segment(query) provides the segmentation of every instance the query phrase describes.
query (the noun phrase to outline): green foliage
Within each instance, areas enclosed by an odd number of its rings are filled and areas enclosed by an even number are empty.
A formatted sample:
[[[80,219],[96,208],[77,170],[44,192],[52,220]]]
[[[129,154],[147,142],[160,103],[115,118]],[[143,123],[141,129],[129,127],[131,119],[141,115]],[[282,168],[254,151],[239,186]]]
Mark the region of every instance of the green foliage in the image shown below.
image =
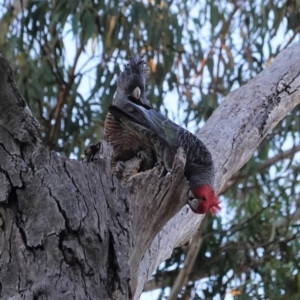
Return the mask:
[[[3,0],[0,4],[0,50],[13,63],[18,86],[42,128],[43,143],[62,155],[78,157],[85,146],[102,138],[102,130],[107,108],[114,94],[116,79],[121,70],[120,66],[127,58],[141,53],[145,55],[149,64],[148,97],[155,108],[170,112],[179,111],[174,117],[187,126],[207,120],[229,91],[242,85],[269,65],[277,54],[292,43],[300,39],[300,0],[275,1],[257,0],[253,1],[219,0],[198,1],[194,0],[176,0],[122,1],[94,0],[24,1],[24,10],[12,9],[8,0]],[[299,251],[299,167],[297,150],[288,152],[284,151],[299,145],[299,107],[278,125],[266,138],[247,165],[232,178],[223,196],[223,203],[227,203],[227,210],[223,217],[209,219],[203,233],[203,242],[187,287],[183,288],[179,298],[202,299],[211,299],[216,295],[223,297],[229,292],[237,299],[296,299],[300,298]],[[155,278],[171,278],[172,283],[184,260],[185,249],[174,249],[174,254],[156,273]],[[171,283],[166,281],[160,287],[170,287]],[[163,101],[166,97],[171,100],[167,106]],[[161,299],[166,295],[162,288]]]

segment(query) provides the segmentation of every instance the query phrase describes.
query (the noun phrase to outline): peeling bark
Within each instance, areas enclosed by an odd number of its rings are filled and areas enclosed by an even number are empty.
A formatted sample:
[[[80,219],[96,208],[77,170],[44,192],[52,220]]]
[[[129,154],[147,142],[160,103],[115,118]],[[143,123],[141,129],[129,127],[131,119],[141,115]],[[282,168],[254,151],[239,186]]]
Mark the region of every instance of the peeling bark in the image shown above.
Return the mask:
[[[125,299],[138,298],[146,281],[158,265],[170,255],[174,247],[181,245],[193,237],[204,216],[193,214],[185,204],[187,200],[188,184],[183,175],[184,159],[177,161],[169,177],[161,177],[159,169],[155,168],[146,172],[136,173],[137,166],[141,161],[135,158],[126,164],[117,172],[111,168],[111,147],[103,141],[90,162],[79,162],[61,157],[45,148],[40,142],[38,125],[14,83],[10,66],[4,58],[0,57],[0,246],[0,299]],[[243,87],[231,93],[221,104],[201,131],[201,138],[211,151],[216,166],[216,191],[220,190],[233,173],[245,164],[264,137],[288,112],[300,102],[300,43],[286,50],[276,58],[271,66]]]

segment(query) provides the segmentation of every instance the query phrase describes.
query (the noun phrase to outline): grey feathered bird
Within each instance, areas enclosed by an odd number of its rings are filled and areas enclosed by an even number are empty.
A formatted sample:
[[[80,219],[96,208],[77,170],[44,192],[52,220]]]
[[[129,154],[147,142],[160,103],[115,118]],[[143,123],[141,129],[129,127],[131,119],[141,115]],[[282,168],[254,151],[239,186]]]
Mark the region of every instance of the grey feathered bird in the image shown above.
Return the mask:
[[[125,105],[119,106],[114,104],[109,107],[109,111],[114,117],[117,120],[123,124],[124,128],[126,127],[127,131],[135,135],[136,140],[153,149],[157,157],[158,161],[162,162],[168,170],[171,170],[174,158],[178,148],[182,147],[186,154],[187,159],[184,173],[188,181],[191,190],[196,199],[189,201],[192,210],[196,213],[202,214],[209,211],[213,214],[220,210],[219,201],[213,188],[214,182],[214,167],[211,155],[204,143],[193,134],[176,124],[160,113],[154,110],[149,107],[140,105],[129,101]],[[133,100],[131,95],[128,100]]]
[[[143,158],[144,162],[140,168],[144,170],[153,167],[153,163],[154,157],[151,148],[145,147],[145,144],[138,140],[136,135],[125,127],[123,123],[115,119],[111,113],[108,113],[106,117],[104,128],[106,138],[111,144],[113,148],[113,161],[121,160],[125,161],[137,155]],[[146,108],[150,108],[150,104],[145,95],[145,85],[147,72],[146,63],[143,58],[139,57],[130,60],[129,63],[124,65],[124,71],[119,76],[117,80],[117,89],[112,104],[121,108],[126,108],[126,103],[132,101]]]

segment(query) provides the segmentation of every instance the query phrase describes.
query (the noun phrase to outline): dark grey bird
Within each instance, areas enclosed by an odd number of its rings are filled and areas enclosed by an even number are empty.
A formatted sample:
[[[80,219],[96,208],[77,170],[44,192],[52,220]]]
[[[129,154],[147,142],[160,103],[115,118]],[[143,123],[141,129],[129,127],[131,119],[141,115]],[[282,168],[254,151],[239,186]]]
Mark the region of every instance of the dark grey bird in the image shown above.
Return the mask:
[[[106,117],[104,128],[106,138],[111,144],[113,148],[113,161],[119,161],[117,160],[125,161],[137,155],[141,157],[144,161],[141,168],[144,170],[153,167],[154,160],[154,156],[151,148],[145,147],[145,144],[140,141],[135,134],[127,129],[122,122],[116,120],[112,114],[108,113]],[[145,85],[147,74],[146,62],[143,58],[139,57],[130,60],[127,64],[124,65],[124,71],[119,76],[117,80],[117,89],[112,104],[121,108],[125,108],[128,102],[132,101],[141,106],[146,108],[150,108],[150,104],[145,95]]]
[[[114,116],[114,119],[119,121],[127,131],[134,135],[136,139],[140,144],[144,144],[145,147],[153,149],[159,162],[163,163],[167,170],[171,170],[174,158],[178,148],[182,147],[186,154],[185,176],[189,182],[190,189],[196,199],[189,201],[192,210],[196,213],[202,214],[209,211],[213,214],[220,210],[219,201],[213,187],[214,183],[214,167],[211,155],[204,143],[192,133],[173,122],[159,112],[147,106],[137,103],[130,94],[129,101],[122,105],[114,104],[109,107],[110,114]],[[136,88],[132,87],[133,91]]]

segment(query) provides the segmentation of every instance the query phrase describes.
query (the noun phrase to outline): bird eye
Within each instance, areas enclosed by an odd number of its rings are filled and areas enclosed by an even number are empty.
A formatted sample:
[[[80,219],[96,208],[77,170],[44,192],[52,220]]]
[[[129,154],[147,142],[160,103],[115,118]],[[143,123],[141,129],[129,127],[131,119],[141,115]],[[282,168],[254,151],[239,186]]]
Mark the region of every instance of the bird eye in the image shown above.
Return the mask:
[[[206,197],[202,197],[202,199],[205,203],[206,200]]]

